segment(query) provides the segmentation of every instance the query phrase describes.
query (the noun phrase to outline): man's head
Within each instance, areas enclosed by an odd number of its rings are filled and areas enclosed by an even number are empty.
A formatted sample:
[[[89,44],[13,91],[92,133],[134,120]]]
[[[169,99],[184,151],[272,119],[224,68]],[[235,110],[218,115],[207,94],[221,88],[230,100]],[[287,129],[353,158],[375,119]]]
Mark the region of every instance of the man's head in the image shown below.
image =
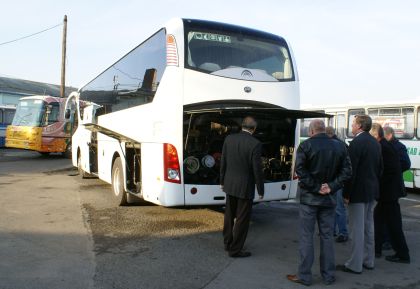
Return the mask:
[[[315,119],[310,122],[308,130],[309,136],[311,137],[317,134],[321,133],[325,133],[325,124],[323,120],[319,119]]]
[[[352,125],[352,132],[355,137],[358,133],[365,131],[365,132],[369,132],[372,126],[372,119],[367,115],[356,115],[353,120]]]
[[[382,127],[379,123],[373,123],[371,128],[370,133],[377,141],[380,141],[383,137],[384,139],[384,131]]]
[[[388,126],[384,128],[384,136],[387,141],[390,141],[395,138],[395,133],[393,128]]]
[[[257,125],[257,123],[253,117],[248,116],[244,118],[242,122],[242,129],[247,131],[251,133],[254,133],[256,129]]]
[[[328,136],[332,138],[335,134],[335,129],[331,126],[329,126],[325,128],[325,132]]]

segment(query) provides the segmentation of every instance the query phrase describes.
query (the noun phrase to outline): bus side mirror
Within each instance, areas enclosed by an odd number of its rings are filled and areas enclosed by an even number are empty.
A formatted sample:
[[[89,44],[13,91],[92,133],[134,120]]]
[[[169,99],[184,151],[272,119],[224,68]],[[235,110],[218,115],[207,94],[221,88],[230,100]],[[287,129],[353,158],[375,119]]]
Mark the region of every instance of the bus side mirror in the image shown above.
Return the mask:
[[[68,120],[70,119],[71,114],[71,110],[70,109],[66,109],[65,112],[65,119]]]

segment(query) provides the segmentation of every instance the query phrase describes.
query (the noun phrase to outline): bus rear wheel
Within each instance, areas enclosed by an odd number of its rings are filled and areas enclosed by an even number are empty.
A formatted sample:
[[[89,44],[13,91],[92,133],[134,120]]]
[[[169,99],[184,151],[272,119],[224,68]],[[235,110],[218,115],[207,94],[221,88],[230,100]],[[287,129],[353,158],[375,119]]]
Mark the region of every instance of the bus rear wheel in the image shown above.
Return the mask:
[[[128,204],[127,199],[127,194],[124,189],[124,177],[122,164],[121,160],[118,156],[114,162],[112,169],[112,186],[113,194],[112,194],[114,202],[117,205],[126,205]]]
[[[88,176],[88,174],[83,170],[81,162],[81,155],[82,154],[78,153],[77,162],[77,167],[79,175],[83,178],[87,178]]]

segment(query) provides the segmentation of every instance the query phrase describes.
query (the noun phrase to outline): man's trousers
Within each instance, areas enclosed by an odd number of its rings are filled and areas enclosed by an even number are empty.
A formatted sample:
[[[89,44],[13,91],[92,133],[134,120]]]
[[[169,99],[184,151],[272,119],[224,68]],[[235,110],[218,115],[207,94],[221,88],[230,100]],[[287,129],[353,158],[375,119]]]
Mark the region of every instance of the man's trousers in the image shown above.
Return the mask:
[[[335,282],[335,262],[334,235],[335,213],[336,207],[330,207],[314,206],[302,204],[300,206],[300,238],[299,245],[300,261],[298,269],[298,278],[306,284],[312,284],[312,275],[311,270],[314,260],[314,239],[315,222],[317,222],[319,231],[320,241],[320,272],[322,277],[325,282]]]
[[[364,265],[368,267],[374,267],[375,252],[374,243],[374,229],[373,212],[375,201],[365,203],[350,203],[348,207],[350,228],[351,233],[350,237],[351,241],[351,256],[344,265],[348,268],[356,272],[362,272]]]
[[[224,242],[225,247],[228,251],[230,256],[234,255],[238,253],[242,250],[247,236],[251,215],[253,200],[251,199],[242,199],[226,194],[226,205],[224,219],[224,226],[223,230]]]
[[[375,229],[375,249],[376,253],[381,253],[382,249],[384,231],[383,233],[384,228],[388,229],[390,239],[392,247],[398,257],[405,259],[409,259],[409,252],[405,237],[402,228],[402,219],[401,215],[400,206],[397,200],[390,202],[378,202],[376,206],[374,211]]]

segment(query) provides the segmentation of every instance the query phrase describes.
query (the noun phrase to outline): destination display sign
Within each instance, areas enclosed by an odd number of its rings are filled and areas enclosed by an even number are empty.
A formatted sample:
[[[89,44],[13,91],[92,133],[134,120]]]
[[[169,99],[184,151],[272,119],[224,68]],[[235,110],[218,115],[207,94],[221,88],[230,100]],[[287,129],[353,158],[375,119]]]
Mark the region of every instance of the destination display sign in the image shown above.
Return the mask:
[[[199,40],[213,41],[227,43],[231,43],[231,37],[226,35],[222,35],[218,34],[210,33],[194,32],[194,34],[193,38]]]

